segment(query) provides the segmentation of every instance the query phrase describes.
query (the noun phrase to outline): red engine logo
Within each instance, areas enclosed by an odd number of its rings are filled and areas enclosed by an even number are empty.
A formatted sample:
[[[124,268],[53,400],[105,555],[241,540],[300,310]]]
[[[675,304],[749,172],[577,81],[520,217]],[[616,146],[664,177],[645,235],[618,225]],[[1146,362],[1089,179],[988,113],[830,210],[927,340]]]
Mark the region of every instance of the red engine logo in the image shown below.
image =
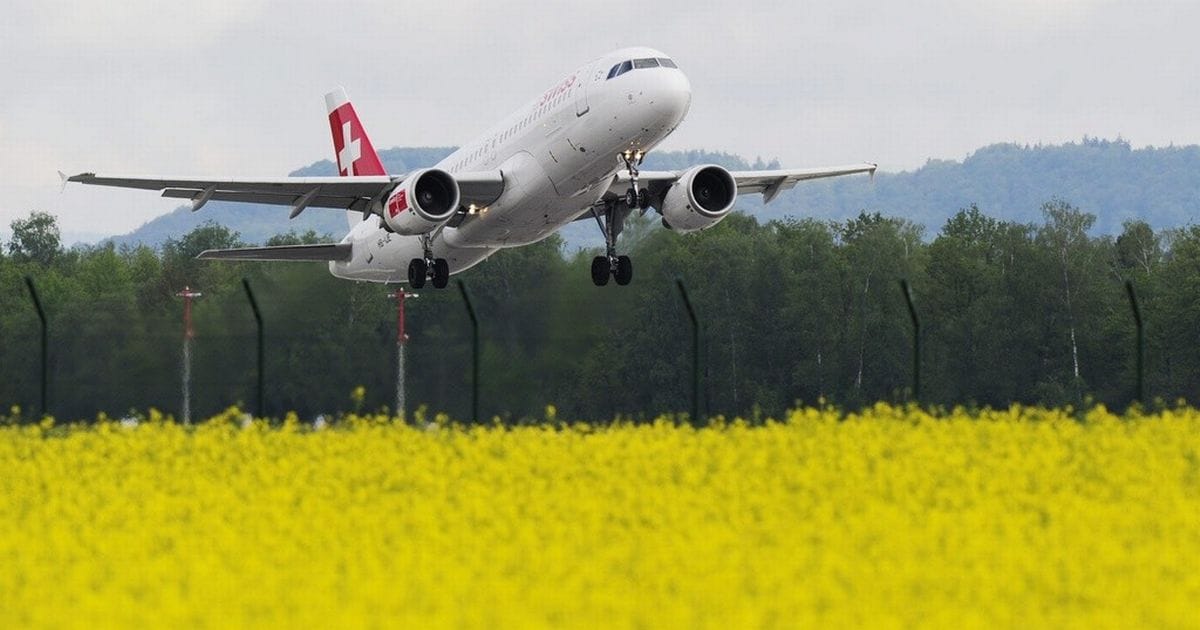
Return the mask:
[[[393,218],[397,216],[401,212],[407,210],[408,206],[406,198],[406,190],[401,190],[388,201],[388,208],[389,216]]]

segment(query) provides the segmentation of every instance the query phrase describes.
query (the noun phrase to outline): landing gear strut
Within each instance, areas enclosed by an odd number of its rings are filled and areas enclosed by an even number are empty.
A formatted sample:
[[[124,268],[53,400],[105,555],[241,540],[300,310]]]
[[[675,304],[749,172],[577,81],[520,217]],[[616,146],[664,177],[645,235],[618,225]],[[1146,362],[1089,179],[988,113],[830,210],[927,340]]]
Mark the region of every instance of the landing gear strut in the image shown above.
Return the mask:
[[[621,286],[628,285],[632,279],[632,264],[629,256],[616,254],[616,240],[623,228],[624,222],[630,212],[630,208],[625,205],[621,199],[601,202],[600,211],[594,206],[591,211],[605,237],[606,251],[605,256],[598,256],[593,259],[591,267],[592,282],[597,286],[604,286],[608,283],[610,276]]]
[[[635,151],[627,150],[619,154],[629,174],[631,187],[627,190],[624,200],[627,207],[645,210],[650,206],[649,194],[646,190],[640,189],[638,184],[639,168],[645,155],[641,150]]]
[[[448,262],[443,258],[434,258],[432,250],[432,235],[421,235],[424,257],[411,259],[408,271],[408,278],[410,287],[417,289],[423,288],[427,279],[432,281],[433,288],[442,288],[447,287],[449,276]]]
[[[597,286],[606,286],[611,276],[621,286],[631,283],[633,272],[630,256],[616,254],[616,240],[623,229],[624,223],[633,208],[644,211],[651,205],[648,191],[639,187],[638,181],[639,167],[645,155],[642,151],[627,150],[618,155],[624,163],[630,179],[630,187],[622,198],[601,201],[592,208],[592,213],[605,238],[606,252],[604,256],[598,256],[593,259],[591,267],[592,282]]]

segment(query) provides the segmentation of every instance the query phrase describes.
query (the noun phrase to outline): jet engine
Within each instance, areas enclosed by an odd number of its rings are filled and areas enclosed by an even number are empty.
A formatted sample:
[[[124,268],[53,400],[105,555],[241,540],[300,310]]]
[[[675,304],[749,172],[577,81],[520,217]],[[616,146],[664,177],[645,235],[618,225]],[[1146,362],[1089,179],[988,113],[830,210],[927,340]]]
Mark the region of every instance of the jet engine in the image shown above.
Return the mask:
[[[426,234],[448,221],[460,206],[460,191],[457,182],[449,173],[439,169],[422,169],[413,172],[397,187],[390,194],[382,209],[383,218],[387,228],[396,233],[404,235]]]
[[[675,181],[666,192],[661,209],[664,225],[674,231],[684,233],[704,229],[715,225],[732,210],[737,194],[736,182],[727,169],[714,165],[705,165],[691,168]]]

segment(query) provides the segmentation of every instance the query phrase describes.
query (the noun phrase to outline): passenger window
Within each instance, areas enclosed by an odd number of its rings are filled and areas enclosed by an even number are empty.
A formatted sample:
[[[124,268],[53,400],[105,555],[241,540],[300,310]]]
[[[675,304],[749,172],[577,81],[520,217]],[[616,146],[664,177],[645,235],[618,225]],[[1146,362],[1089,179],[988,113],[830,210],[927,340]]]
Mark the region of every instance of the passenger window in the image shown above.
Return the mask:
[[[637,59],[633,61],[633,67],[636,69],[641,69],[645,68],[658,67],[659,65],[657,60],[653,58],[648,58],[646,59]]]
[[[677,65],[671,59],[667,58],[658,58],[657,60],[662,67],[673,68],[677,68]]]

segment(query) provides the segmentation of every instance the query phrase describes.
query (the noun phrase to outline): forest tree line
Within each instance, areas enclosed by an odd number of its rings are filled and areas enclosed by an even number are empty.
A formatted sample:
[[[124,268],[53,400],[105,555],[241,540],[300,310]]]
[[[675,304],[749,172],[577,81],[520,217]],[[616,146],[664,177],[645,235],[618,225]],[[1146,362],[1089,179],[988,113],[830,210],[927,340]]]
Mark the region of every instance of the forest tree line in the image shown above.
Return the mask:
[[[847,221],[791,219],[762,223],[736,212],[713,229],[680,237],[648,218],[631,222],[619,246],[635,260],[633,285],[596,288],[589,280],[590,251],[566,254],[558,237],[498,254],[458,277],[469,287],[482,321],[482,412],[514,420],[541,417],[548,403],[569,419],[641,418],[689,409],[691,362],[689,321],[674,284],[677,277],[686,282],[701,319],[704,363],[702,408],[713,414],[776,414],[796,404],[828,403],[853,408],[880,400],[903,401],[910,395],[912,329],[898,280],[909,280],[923,323],[923,403],[1005,406],[1015,402],[1078,406],[1098,401],[1121,408],[1134,398],[1135,329],[1123,282],[1131,279],[1140,295],[1147,326],[1147,394],[1169,402],[1200,399],[1200,226],[1156,231],[1143,221],[1126,221],[1119,236],[1090,236],[1096,217],[1059,199],[1042,205],[1040,223],[997,220],[975,206],[960,209],[931,236],[908,219],[865,212]],[[179,411],[183,304],[174,294],[187,285],[204,293],[196,305],[192,407],[198,416],[238,403],[254,408],[254,320],[240,281],[247,277],[263,307],[267,341],[266,408],[272,415],[294,410],[306,417],[356,408],[349,392],[361,384],[368,393],[361,406],[373,410],[392,405],[395,374],[395,306],[385,286],[334,279],[322,263],[214,263],[194,259],[204,249],[243,245],[235,231],[208,223],[157,248],[104,245],[62,248],[53,216],[37,212],[12,224],[12,236],[0,253],[0,404],[36,409],[38,392],[38,320],[22,278],[34,278],[50,320],[51,413],[66,419],[158,408],[171,414]],[[408,303],[408,403],[467,419],[470,408],[470,322],[454,287],[424,290]],[[312,233],[275,236],[273,244],[326,241],[330,236]]]

